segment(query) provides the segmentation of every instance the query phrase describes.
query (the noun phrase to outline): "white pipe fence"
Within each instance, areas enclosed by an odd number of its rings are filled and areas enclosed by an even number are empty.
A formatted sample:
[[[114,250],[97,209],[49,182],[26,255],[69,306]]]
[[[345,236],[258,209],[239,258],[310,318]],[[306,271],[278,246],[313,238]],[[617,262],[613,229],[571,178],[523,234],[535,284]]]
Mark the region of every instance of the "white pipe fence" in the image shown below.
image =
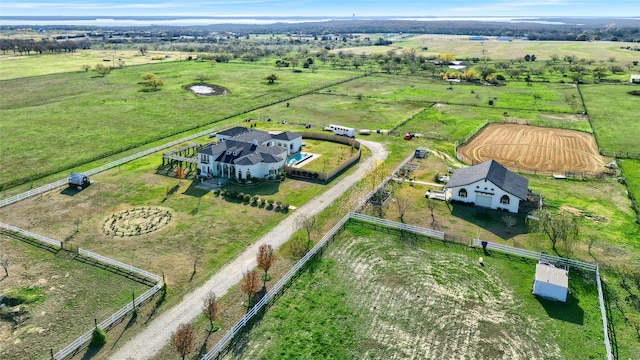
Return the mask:
[[[146,280],[154,281],[156,284],[151,288],[102,321],[97,326],[101,329],[106,331],[119,322],[137,307],[149,301],[156,293],[162,289],[163,283],[160,276],[124,263],[89,251],[81,248],[77,249],[78,254],[95,260],[105,265],[108,265],[138,276]],[[83,334],[76,339],[61,350],[54,354],[53,359],[58,360],[63,360],[70,356],[75,354],[89,344],[92,337],[93,329]],[[7,230],[33,239],[41,242],[49,246],[53,246],[58,248],[62,248],[62,242],[43,236],[33,233],[17,227],[0,222],[0,229]]]
[[[396,222],[363,214],[353,212],[349,214],[350,219],[355,219],[360,221],[369,223],[383,227],[392,228],[417,234],[441,240],[445,240],[445,233],[443,232],[408,224]]]
[[[82,173],[87,176],[90,176],[140,158],[160,151],[173,146],[207,135],[216,129],[214,128],[196,133],[147,150],[142,151],[137,153],[117,160]],[[68,184],[68,180],[66,178],[39,187],[4,199],[0,200],[0,208],[14,203],[27,198],[33,196],[55,189]]]
[[[596,264],[589,263],[560,257],[518,248],[490,242],[485,242],[479,239],[474,239],[472,244],[474,247],[483,246],[483,242],[486,243],[486,249],[499,251],[523,257],[552,262],[553,263],[566,265],[574,268],[591,272],[595,272],[597,268]]]
[[[219,355],[227,348],[233,339],[255,315],[272,303],[278,295],[280,295],[284,288],[305,264],[315,255],[322,251],[325,246],[340,232],[344,225],[350,219],[350,213],[339,221],[330,231],[326,233],[320,241],[309,251],[273,286],[271,290],[264,295],[261,300],[256,303],[248,313],[229,330],[209,352],[202,357],[202,360],[210,360]]]
[[[11,225],[0,222],[0,228],[13,232],[20,234],[27,237],[32,238],[43,243],[47,245],[56,247],[61,249],[62,245],[61,242],[44,236],[33,233]]]
[[[596,278],[601,316],[603,324],[604,342],[605,344],[607,360],[613,360],[613,354],[609,337],[608,330],[608,323],[604,299],[602,286],[599,271],[599,267],[596,267]]]

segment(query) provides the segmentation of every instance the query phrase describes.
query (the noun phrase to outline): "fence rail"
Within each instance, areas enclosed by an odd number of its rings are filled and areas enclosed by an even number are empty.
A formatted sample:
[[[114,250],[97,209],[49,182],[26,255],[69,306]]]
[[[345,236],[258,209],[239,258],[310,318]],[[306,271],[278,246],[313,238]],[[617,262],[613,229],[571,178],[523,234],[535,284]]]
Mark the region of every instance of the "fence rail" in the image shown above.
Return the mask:
[[[85,175],[90,176],[140,158],[179,144],[188,141],[204,136],[215,130],[215,128],[199,132],[171,142],[146,150],[137,153],[117,160],[82,173]],[[58,188],[67,184],[68,180],[66,178],[43,186],[0,200],[0,208],[22,200],[29,197],[44,193],[51,190]]]
[[[77,249],[78,254],[97,261],[137,275],[143,278],[154,281],[156,284],[144,293],[105,319],[97,325],[101,329],[107,331],[115,324],[119,322],[137,307],[149,301],[163,286],[163,282],[159,276],[149,272],[124,263],[92,252],[81,248]],[[93,329],[83,334],[66,346],[66,347],[54,354],[53,359],[58,360],[63,360],[76,353],[88,345],[92,337]],[[62,249],[62,242],[37,234],[33,233],[17,227],[0,222],[0,229],[7,230],[39,241],[49,246],[53,246]]]
[[[0,228],[23,235],[28,237],[33,238],[47,245],[52,246],[59,248],[62,248],[62,243],[59,241],[40,235],[36,234],[14,226],[4,223],[0,222]]]
[[[589,263],[560,257],[518,248],[490,242],[485,242],[479,239],[473,239],[473,247],[482,246],[486,243],[486,249],[499,251],[511,254],[534,259],[552,262],[553,263],[566,265],[573,268],[591,272],[595,272],[597,268],[596,264]]]
[[[609,338],[608,327],[608,323],[602,286],[599,271],[599,267],[596,267],[596,279],[599,301],[601,316],[603,324],[603,328],[604,340],[606,352],[607,360],[612,360],[613,356],[612,350]]]
[[[162,289],[162,283],[160,282],[148,290],[133,301],[129,303],[105,319],[96,326],[104,331],[108,331],[111,327],[124,319],[132,311],[137,307],[149,301],[154,297],[156,293]],[[94,329],[92,329],[83,334],[76,339],[61,350],[54,354],[53,359],[56,360],[61,360],[66,359],[76,354],[81,350],[88,345],[91,340]]]
[[[399,230],[411,232],[417,234],[439,239],[441,240],[445,240],[445,233],[443,232],[408,224],[396,222],[363,214],[357,213],[350,213],[349,215],[351,219],[360,220],[358,221],[366,222],[385,227],[398,229]]]
[[[135,267],[121,262],[89,251],[78,247],[78,254],[91,258],[95,259],[96,261],[116,267],[139,275],[146,279],[150,279],[156,282],[160,282],[160,277],[157,275],[141,269]]]
[[[320,241],[302,258],[273,286],[271,290],[264,295],[261,300],[256,303],[248,313],[229,330],[209,352],[202,357],[202,360],[210,360],[222,354],[225,349],[230,345],[231,341],[239,332],[243,330],[245,325],[257,314],[271,304],[284,288],[292,279],[297,274],[299,270],[303,268],[310,259],[323,250],[323,249],[341,230],[350,217],[350,214],[342,218],[330,231],[326,233]]]

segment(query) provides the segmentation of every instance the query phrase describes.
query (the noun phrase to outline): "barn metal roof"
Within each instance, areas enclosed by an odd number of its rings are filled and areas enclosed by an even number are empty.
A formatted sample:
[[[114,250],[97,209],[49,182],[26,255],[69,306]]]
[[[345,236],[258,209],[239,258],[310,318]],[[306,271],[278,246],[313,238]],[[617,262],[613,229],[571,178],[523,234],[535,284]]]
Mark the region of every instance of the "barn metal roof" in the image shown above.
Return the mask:
[[[509,170],[494,160],[489,160],[480,164],[456,170],[451,177],[449,182],[447,183],[446,188],[465,186],[481,180],[488,180],[504,191],[513,195],[523,200],[527,200],[528,190],[528,179],[517,174]]]

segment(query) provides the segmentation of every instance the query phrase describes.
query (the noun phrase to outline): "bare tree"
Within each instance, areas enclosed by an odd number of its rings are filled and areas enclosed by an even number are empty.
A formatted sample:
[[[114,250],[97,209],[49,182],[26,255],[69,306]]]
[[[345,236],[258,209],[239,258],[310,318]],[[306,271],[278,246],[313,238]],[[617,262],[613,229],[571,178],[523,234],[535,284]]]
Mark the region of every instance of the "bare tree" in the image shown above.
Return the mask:
[[[172,334],[171,338],[174,345],[178,353],[182,358],[184,360],[187,355],[193,351],[194,346],[195,336],[193,328],[191,324],[183,323],[179,325],[177,330]]]
[[[436,207],[436,201],[430,198],[427,198],[427,207],[429,208],[432,220],[431,224],[431,228],[436,229],[440,228],[439,227],[434,215],[434,211]]]
[[[576,217],[567,213],[553,213],[548,210],[540,209],[532,212],[531,215],[536,218],[530,221],[529,222],[530,229],[534,232],[546,235],[549,239],[552,245],[552,249],[556,252],[556,245],[559,240],[566,246],[567,250],[570,242],[578,238],[579,232],[579,225]]]
[[[311,216],[301,215],[296,221],[298,226],[296,227],[304,229],[307,235],[307,241],[306,250],[308,251],[310,247],[311,243],[311,233],[316,229],[317,225],[317,219],[315,216]]]
[[[83,71],[87,72],[91,69],[91,65],[85,64],[81,66],[82,70],[85,70]]]
[[[209,331],[213,331],[214,325],[215,320],[217,320],[219,316],[219,309],[218,300],[214,292],[210,291],[204,300],[204,306],[203,311],[205,315],[210,321],[210,326]]]
[[[94,71],[97,73],[101,76],[103,77],[110,73],[111,69],[111,68],[102,64],[97,64],[96,66],[95,64]]]
[[[274,257],[273,250],[272,246],[267,244],[263,244],[259,246],[259,251],[257,255],[257,259],[258,267],[264,271],[264,285],[266,288],[267,275],[268,271],[272,265],[274,261]]]
[[[405,214],[408,209],[409,205],[408,199],[406,197],[399,195],[395,195],[393,199],[393,201],[398,211],[399,218],[402,223],[404,223],[404,218],[403,218]]]
[[[13,264],[13,258],[10,256],[6,254],[0,254],[0,266],[2,266],[5,272],[5,276],[9,276],[8,271],[8,267]]]
[[[259,276],[255,270],[251,270],[244,273],[243,279],[241,283],[241,289],[243,293],[247,294],[248,298],[247,303],[247,307],[251,307],[251,296],[257,292],[259,284]]]
[[[199,74],[194,78],[201,84],[203,84],[205,81],[210,80],[210,77],[205,74]]]

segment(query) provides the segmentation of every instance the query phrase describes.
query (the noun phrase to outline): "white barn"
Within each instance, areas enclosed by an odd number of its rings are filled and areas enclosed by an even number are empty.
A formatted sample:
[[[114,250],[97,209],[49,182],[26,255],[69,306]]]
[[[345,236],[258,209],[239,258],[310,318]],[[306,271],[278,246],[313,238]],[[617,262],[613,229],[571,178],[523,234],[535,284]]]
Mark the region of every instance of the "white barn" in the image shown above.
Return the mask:
[[[533,286],[532,293],[537,296],[548,299],[557,301],[566,302],[568,291],[568,270],[562,268],[558,268],[550,264],[539,262],[536,266],[536,271]]]
[[[291,132],[284,132],[272,135],[268,132],[240,127],[235,127],[218,133],[218,143],[209,145],[198,151],[198,168],[202,177],[223,177],[241,180],[248,180],[252,178],[268,179],[276,177],[283,173],[283,168],[288,157],[300,151],[302,144],[302,135]]]
[[[445,198],[449,201],[453,200],[468,203],[472,203],[477,206],[486,207],[493,209],[507,210],[516,214],[519,210],[520,201],[526,201],[528,193],[528,179],[521,176],[510,171],[494,160],[489,160],[477,165],[456,170],[451,176],[445,188]]]

